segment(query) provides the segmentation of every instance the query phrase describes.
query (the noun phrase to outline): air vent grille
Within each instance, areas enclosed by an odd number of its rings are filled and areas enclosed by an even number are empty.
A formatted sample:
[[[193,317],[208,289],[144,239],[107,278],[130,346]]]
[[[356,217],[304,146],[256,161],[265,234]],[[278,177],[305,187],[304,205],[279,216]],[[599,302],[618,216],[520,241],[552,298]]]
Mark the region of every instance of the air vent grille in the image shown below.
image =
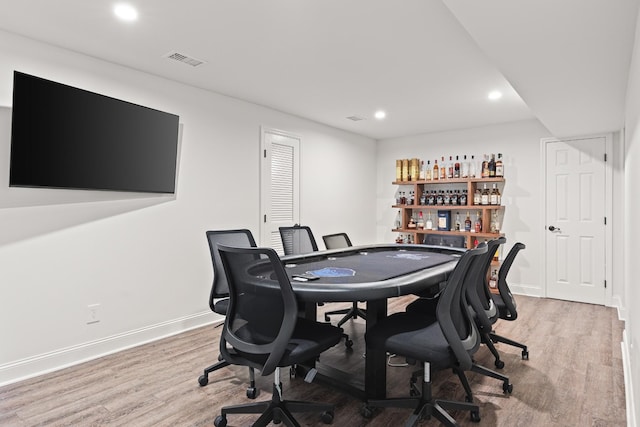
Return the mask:
[[[171,52],[163,56],[164,57],[193,66],[194,67],[201,65],[206,63],[206,61],[200,60],[190,56],[177,52]]]

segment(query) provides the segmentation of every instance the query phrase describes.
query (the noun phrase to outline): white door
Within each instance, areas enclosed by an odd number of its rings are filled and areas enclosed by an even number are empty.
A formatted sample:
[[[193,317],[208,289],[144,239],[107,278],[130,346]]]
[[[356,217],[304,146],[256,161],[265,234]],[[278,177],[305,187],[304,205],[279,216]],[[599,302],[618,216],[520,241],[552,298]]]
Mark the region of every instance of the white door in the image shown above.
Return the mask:
[[[261,214],[260,245],[274,248],[280,255],[284,254],[278,228],[282,226],[289,226],[299,223],[299,160],[300,138],[289,133],[267,128],[261,128]]]
[[[546,213],[545,217],[546,277],[546,293],[548,297],[587,303],[605,304],[605,265],[606,261],[605,226],[605,165],[606,137],[580,139],[546,142]]]

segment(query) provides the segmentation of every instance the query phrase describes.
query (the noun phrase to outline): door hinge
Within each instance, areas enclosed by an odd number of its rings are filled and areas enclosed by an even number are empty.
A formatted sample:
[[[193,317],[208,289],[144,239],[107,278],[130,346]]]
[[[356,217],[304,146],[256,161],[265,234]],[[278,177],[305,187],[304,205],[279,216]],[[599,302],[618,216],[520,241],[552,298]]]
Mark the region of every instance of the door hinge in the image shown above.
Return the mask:
[[[608,218],[604,217],[604,225],[608,224],[607,223],[607,219]]]
[[[607,286],[607,282],[608,281],[604,280],[604,287],[606,290]]]
[[[263,220],[265,224],[267,221],[267,216],[268,215],[264,214],[264,217]]]
[[[607,155],[605,152],[604,157],[604,162],[607,162]]]
[[[267,158],[267,151],[265,148],[263,152],[263,157],[266,158]]]

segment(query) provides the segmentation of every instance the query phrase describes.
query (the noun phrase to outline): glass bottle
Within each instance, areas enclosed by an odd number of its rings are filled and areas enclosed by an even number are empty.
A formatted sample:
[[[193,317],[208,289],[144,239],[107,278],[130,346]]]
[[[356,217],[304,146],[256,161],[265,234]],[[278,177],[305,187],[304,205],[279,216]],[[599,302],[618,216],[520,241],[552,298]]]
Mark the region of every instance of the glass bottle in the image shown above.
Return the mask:
[[[426,174],[424,161],[421,161],[420,171],[419,176],[419,180],[425,180]]]
[[[480,205],[481,203],[481,191],[479,187],[476,187],[476,189],[474,193],[473,201],[473,205]]]
[[[462,193],[459,198],[459,205],[466,206],[468,202],[468,194],[466,189],[462,191]]]
[[[475,232],[478,233],[482,232],[482,224],[481,211],[478,211],[475,223]]]
[[[448,165],[448,169],[447,178],[450,179],[454,178],[454,169],[455,167],[452,156],[450,156]]]
[[[472,231],[471,230],[471,223],[470,214],[468,210],[467,213],[464,225],[464,230],[468,232]]]
[[[460,216],[459,212],[456,212],[455,230],[458,231],[462,230],[461,229],[461,225]]]
[[[464,154],[463,159],[461,166],[461,177],[464,178],[468,178],[469,176],[469,163],[467,160],[467,155],[465,155]]]
[[[486,183],[483,184],[483,189],[481,195],[481,205],[489,205],[490,203],[490,196],[488,188]]]
[[[481,164],[481,176],[482,178],[486,178],[489,177],[489,164],[488,157],[485,153],[483,160]]]
[[[496,175],[496,168],[495,155],[491,153],[491,157],[488,163],[488,164],[489,177],[495,177]]]
[[[419,214],[416,226],[417,226],[417,229],[424,229],[425,223],[422,210],[421,212],[420,210]]]
[[[435,159],[434,162],[432,179],[434,180],[438,180],[439,178],[439,168],[437,159]]]
[[[456,156],[456,160],[454,164],[453,177],[454,178],[460,178],[461,172],[461,166],[459,160],[459,156]]]
[[[459,204],[459,190],[454,190],[451,192],[450,203],[450,204],[455,206]]]
[[[449,190],[445,190],[443,198],[443,205],[450,205],[451,203],[451,194]]]
[[[447,173],[447,165],[446,167],[444,156],[441,157],[440,174],[440,179],[446,179]]]
[[[471,159],[469,163],[469,177],[471,178],[475,178],[477,173],[476,170],[477,169],[476,166],[475,156],[473,155],[471,155]]]
[[[496,161],[495,170],[495,176],[498,177],[504,177],[504,167],[501,153],[498,153],[498,157]]]
[[[431,161],[427,160],[427,164],[425,172],[425,180],[430,181],[431,181],[432,173],[430,162]]]
[[[399,209],[398,211],[395,222],[395,229],[401,229],[402,227],[401,212]]]
[[[426,221],[425,228],[428,230],[432,230],[433,228],[433,222],[431,218],[431,212],[429,211],[427,220]]]
[[[436,205],[442,206],[444,202],[444,198],[443,193],[442,191],[439,191],[436,197]]]

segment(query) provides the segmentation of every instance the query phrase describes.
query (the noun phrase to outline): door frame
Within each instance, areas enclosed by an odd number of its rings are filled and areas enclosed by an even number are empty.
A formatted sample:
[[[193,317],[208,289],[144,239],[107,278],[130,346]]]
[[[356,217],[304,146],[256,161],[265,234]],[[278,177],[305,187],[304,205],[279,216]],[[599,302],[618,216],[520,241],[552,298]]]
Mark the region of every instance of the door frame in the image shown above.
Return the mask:
[[[613,217],[613,152],[612,147],[613,135],[609,133],[583,136],[556,138],[541,138],[540,143],[540,191],[542,203],[540,203],[540,216],[542,226],[540,232],[540,253],[541,267],[540,272],[541,296],[546,298],[548,296],[546,247],[547,227],[546,220],[547,198],[546,184],[547,178],[547,147],[549,143],[601,138],[605,138],[605,154],[607,159],[605,163],[605,175],[604,196],[606,224],[605,229],[605,256],[604,263],[606,285],[605,289],[604,306],[611,306],[612,302],[613,278],[612,280],[613,261],[612,257],[613,247],[612,225]]]

